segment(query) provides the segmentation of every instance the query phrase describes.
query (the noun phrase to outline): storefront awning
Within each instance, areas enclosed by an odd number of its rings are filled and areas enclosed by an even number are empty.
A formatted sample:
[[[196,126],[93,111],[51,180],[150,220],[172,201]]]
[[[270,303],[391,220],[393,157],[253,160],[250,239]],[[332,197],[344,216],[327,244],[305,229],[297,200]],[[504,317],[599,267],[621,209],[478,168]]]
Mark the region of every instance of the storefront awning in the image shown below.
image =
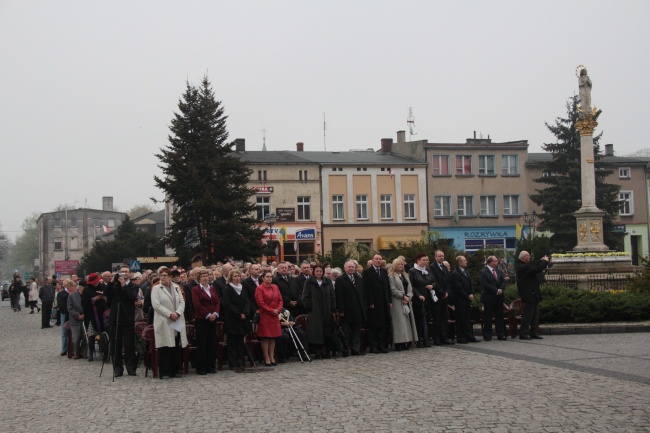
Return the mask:
[[[377,240],[378,240],[378,250],[386,250],[391,248],[391,244],[396,246],[403,245],[407,244],[411,242],[418,242],[421,240],[421,236],[379,236]]]

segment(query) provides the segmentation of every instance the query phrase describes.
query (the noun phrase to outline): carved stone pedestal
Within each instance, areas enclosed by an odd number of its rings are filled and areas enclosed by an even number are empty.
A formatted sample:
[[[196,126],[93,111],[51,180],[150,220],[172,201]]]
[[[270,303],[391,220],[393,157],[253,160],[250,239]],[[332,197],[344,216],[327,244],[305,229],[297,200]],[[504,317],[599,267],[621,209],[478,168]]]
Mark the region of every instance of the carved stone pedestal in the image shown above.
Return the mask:
[[[595,210],[584,210],[582,209],[574,213],[577,225],[578,245],[572,250],[578,252],[606,252],[610,250],[603,242],[603,233],[602,218],[605,214],[605,211]]]

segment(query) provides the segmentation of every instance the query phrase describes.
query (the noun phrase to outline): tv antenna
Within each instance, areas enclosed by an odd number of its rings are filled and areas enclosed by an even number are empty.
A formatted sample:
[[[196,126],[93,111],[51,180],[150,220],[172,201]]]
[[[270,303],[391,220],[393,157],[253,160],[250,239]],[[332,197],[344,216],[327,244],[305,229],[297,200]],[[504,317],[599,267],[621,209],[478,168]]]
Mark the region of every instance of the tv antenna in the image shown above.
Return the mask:
[[[326,151],[326,123],[325,114],[323,111],[323,135],[324,147],[324,151]]]
[[[418,134],[413,132],[414,122],[413,110],[412,107],[409,107],[409,115],[407,119],[407,124],[409,128],[410,138],[409,142],[410,141],[412,141],[412,136],[416,135]]]
[[[266,133],[267,131],[264,126],[263,129],[260,131],[263,132],[263,146],[262,151],[267,151],[266,146]]]

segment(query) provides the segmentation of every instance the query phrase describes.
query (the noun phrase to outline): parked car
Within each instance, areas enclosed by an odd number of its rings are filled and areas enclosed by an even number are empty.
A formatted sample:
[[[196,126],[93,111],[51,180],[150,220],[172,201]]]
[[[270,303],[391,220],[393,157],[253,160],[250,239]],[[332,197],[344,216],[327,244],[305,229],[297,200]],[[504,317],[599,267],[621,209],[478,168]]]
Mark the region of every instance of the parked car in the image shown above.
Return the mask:
[[[2,301],[9,298],[10,297],[8,289],[9,289],[10,284],[8,283],[2,283],[2,287],[1,292]]]

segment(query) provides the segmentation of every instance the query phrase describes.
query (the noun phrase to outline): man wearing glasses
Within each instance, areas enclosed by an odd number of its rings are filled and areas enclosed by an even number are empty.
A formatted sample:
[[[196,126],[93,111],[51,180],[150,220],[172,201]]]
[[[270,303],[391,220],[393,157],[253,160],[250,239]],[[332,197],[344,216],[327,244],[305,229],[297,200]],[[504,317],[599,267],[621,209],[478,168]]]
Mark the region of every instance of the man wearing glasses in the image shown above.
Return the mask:
[[[111,302],[110,320],[111,324],[110,336],[112,344],[110,349],[113,360],[114,377],[122,377],[124,369],[122,351],[126,359],[126,368],[129,376],[136,376],[137,360],[135,354],[135,307],[142,307],[142,301],[137,299],[139,288],[131,282],[132,274],[128,266],[122,266],[119,273],[114,275],[113,279],[107,287],[105,294]]]

